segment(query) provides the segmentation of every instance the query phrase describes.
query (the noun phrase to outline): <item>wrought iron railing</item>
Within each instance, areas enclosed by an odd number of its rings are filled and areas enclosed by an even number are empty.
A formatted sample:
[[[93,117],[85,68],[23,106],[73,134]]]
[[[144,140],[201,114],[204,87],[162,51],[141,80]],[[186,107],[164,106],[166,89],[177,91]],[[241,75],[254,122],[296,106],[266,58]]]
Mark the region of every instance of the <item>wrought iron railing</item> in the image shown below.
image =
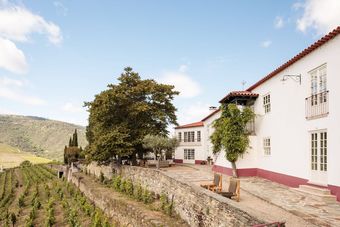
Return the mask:
[[[329,112],[329,91],[325,91],[311,96],[306,98],[305,100],[306,108],[306,118],[309,119],[317,118],[327,116]]]

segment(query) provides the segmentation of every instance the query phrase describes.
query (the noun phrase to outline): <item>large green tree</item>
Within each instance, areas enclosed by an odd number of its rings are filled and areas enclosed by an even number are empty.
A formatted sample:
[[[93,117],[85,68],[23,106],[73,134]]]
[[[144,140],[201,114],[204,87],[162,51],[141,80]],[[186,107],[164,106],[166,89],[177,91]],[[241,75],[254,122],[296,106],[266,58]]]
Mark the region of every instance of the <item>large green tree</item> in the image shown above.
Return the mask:
[[[143,138],[147,135],[162,135],[164,136],[168,134],[167,127],[170,123],[177,125],[177,119],[175,113],[176,109],[172,103],[174,96],[179,94],[172,85],[161,84],[151,79],[143,79],[128,66],[118,79],[119,84],[109,84],[108,89],[95,96],[94,101],[85,103],[89,113],[89,123],[86,134],[89,144],[85,150],[86,156],[89,161],[97,161],[102,164],[106,164],[110,162],[112,158],[130,155],[133,159],[137,152],[141,156],[145,151],[142,145]]]
[[[251,121],[254,117],[253,111],[248,107],[240,108],[234,104],[224,104],[221,106],[222,112],[221,117],[215,121],[213,126],[215,130],[210,138],[213,145],[213,152],[217,153],[223,150],[225,154],[226,159],[231,162],[233,171],[233,176],[237,178],[236,160],[237,162],[238,158],[244,154],[249,145],[249,134],[247,131],[247,123]]]

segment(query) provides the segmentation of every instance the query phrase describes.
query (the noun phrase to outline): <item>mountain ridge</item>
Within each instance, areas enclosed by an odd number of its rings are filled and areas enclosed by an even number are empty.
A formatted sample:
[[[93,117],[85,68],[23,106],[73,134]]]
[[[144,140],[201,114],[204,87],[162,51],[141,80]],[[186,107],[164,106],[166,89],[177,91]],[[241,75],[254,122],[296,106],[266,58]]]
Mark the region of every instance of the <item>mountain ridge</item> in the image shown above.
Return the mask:
[[[29,152],[35,155],[54,160],[62,161],[64,146],[68,144],[69,139],[72,135],[75,129],[77,129],[78,135],[78,142],[80,146],[85,147],[87,144],[85,133],[85,127],[74,124],[61,121],[47,119],[38,116],[6,115],[0,114],[0,142],[17,148],[26,152]]]

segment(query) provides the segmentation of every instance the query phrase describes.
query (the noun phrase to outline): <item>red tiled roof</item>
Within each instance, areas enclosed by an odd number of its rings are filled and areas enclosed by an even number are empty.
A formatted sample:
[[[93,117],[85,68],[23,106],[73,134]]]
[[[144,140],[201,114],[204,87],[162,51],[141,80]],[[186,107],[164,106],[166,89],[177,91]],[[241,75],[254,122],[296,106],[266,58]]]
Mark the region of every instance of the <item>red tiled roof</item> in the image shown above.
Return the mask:
[[[250,92],[251,91],[233,91],[231,92],[224,97],[224,98],[219,101],[220,103],[232,97],[258,97],[258,94]]]
[[[215,114],[221,110],[218,108],[212,112],[207,116],[201,120],[202,122],[208,119]]]
[[[338,27],[311,45],[282,65],[260,80],[253,85],[248,88],[247,91],[251,91],[257,87],[273,77],[296,62],[312,52],[329,41],[335,37],[340,34],[340,26],[338,26]]]
[[[195,127],[199,127],[204,126],[203,122],[202,121],[198,121],[200,122],[197,122],[189,124],[178,126],[174,128],[176,129],[188,128]]]

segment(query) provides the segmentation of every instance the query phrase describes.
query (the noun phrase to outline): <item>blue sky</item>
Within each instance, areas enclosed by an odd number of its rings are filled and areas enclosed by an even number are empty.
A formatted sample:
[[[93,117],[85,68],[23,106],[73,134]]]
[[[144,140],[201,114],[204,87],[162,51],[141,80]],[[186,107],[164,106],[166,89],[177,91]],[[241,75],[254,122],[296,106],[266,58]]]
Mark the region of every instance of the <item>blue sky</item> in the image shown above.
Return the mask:
[[[271,1],[266,0],[248,1],[216,1],[181,0],[163,1],[152,0],[90,1],[49,1],[45,0],[15,1],[0,0],[0,113],[10,114],[34,115],[86,125],[88,115],[82,106],[84,101],[91,101],[97,93],[105,89],[108,83],[116,83],[116,79],[126,66],[130,66],[144,78],[153,78],[160,82],[173,83],[182,94],[175,99],[180,124],[198,121],[208,113],[208,107],[218,105],[218,101],[231,90],[242,90],[242,81],[246,81],[245,88],[251,85],[333,28],[340,24],[340,1],[335,0]]]

